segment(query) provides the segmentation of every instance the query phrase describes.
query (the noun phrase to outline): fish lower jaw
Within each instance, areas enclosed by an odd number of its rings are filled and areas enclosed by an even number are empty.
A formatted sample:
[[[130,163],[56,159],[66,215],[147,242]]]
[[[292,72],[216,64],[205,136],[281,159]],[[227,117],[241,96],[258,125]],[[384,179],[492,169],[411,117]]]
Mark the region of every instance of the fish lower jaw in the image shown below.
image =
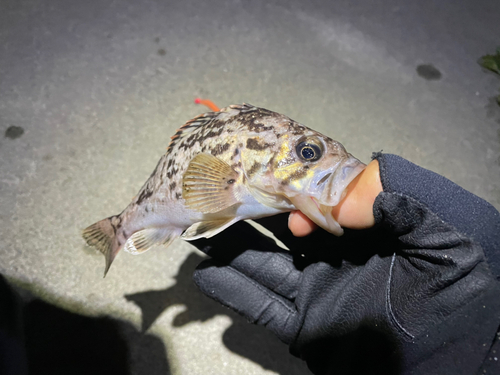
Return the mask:
[[[337,236],[341,236],[344,233],[342,228],[332,215],[333,206],[321,204],[316,198],[309,196],[307,197],[296,197],[292,199],[292,201],[297,209],[307,216],[311,220],[316,224],[327,231]]]
[[[326,226],[321,227],[334,235],[339,236],[343,234],[343,230],[340,225],[332,215],[332,211],[335,206],[320,204],[315,198],[311,197],[316,205],[318,210],[323,216],[325,220]]]
[[[318,202],[316,198],[312,197],[311,198],[311,199],[315,204],[318,210],[324,215],[331,214],[331,212],[334,206],[327,205],[321,204]]]

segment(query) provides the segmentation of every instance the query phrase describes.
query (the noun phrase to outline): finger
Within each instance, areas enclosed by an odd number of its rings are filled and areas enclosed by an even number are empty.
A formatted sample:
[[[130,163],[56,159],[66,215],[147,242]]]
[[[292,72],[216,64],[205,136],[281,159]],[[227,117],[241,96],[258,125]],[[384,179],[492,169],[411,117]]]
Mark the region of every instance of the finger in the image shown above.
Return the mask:
[[[297,237],[302,237],[306,236],[310,234],[317,229],[317,225],[312,221],[304,214],[300,211],[292,211],[289,216],[288,226],[293,235]]]
[[[297,312],[293,303],[271,291],[230,266],[226,266],[212,259],[203,261],[194,272],[194,280],[196,284],[205,295],[234,310],[247,318],[250,322],[265,326],[277,335],[285,343],[290,344],[296,335],[298,326]]]

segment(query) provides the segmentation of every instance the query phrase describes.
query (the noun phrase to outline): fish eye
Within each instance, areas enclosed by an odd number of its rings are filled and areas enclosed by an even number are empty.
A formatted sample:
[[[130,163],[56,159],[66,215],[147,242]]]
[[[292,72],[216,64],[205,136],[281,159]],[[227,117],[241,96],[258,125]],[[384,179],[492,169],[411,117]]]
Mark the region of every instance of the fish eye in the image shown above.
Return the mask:
[[[300,143],[299,143],[296,148],[296,152],[297,154],[302,160],[312,162],[310,161],[315,161],[319,159],[322,155],[322,153],[321,148],[317,145],[310,142],[305,141]]]

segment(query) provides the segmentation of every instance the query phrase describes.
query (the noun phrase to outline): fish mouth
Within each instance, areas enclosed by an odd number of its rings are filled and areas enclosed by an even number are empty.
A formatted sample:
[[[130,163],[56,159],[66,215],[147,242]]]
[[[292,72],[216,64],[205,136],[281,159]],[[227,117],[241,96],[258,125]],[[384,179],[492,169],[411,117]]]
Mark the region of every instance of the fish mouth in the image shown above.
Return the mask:
[[[364,169],[366,165],[350,155],[348,159],[336,166],[334,171],[326,171],[328,174],[323,175],[317,184],[311,191],[314,195],[299,195],[289,198],[295,207],[306,215],[310,219],[325,230],[339,237],[344,233],[342,228],[332,215],[332,210],[345,196],[347,187]]]

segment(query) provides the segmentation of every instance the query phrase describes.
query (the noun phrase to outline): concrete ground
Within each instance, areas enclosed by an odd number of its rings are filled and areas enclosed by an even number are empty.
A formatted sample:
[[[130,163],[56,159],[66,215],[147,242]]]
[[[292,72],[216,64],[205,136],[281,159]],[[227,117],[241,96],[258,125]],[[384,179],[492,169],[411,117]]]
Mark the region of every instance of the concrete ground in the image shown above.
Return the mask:
[[[0,271],[25,299],[29,352],[36,366],[95,366],[86,373],[100,374],[105,362],[111,369],[107,374],[307,374],[307,367],[262,327],[256,327],[202,295],[192,283],[191,274],[203,255],[181,239],[167,250],[158,249],[137,257],[122,252],[104,280],[104,257],[84,245],[79,230],[102,218],[120,212],[129,203],[165,151],[174,130],[205,109],[193,104],[195,96],[213,99],[219,106],[247,102],[283,113],[341,142],[365,163],[373,151],[396,153],[422,166],[434,170],[500,208],[500,108],[492,98],[499,94],[500,80],[476,64],[479,57],[500,46],[500,3],[488,0],[396,1],[5,0],[0,2]],[[47,349],[67,350],[66,361]]]

